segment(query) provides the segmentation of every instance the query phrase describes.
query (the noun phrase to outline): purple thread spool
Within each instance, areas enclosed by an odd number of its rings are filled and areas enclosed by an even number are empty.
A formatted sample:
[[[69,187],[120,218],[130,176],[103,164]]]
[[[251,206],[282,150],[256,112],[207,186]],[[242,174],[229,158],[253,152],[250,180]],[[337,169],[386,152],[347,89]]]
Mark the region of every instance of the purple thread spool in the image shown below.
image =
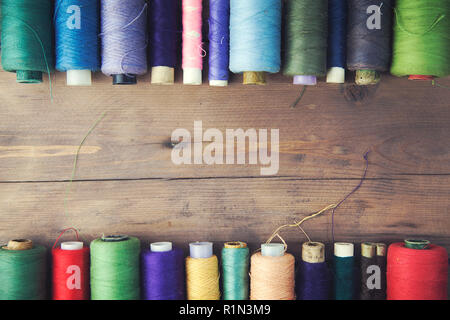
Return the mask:
[[[113,84],[137,84],[136,76],[147,73],[147,4],[145,0],[101,0],[101,25],[102,51],[102,72],[106,75],[113,77]]]
[[[325,248],[324,244],[317,242],[307,242],[302,244],[302,261],[300,262],[297,285],[297,300],[327,300],[330,296],[330,289],[331,279],[329,269],[325,262]]]
[[[152,68],[151,81],[152,84],[174,84],[174,69],[176,65],[177,53],[177,7],[176,0],[152,0],[150,3],[149,16],[150,34],[149,32],[150,46],[150,59]]]
[[[146,250],[142,252],[142,298],[145,300],[185,300],[184,268],[184,256],[182,250],[175,248],[172,249],[172,244],[168,242],[151,243],[151,250]]]
[[[210,0],[209,36],[209,81],[211,86],[227,86],[229,77],[228,67],[229,65],[229,30],[230,8],[230,0]]]

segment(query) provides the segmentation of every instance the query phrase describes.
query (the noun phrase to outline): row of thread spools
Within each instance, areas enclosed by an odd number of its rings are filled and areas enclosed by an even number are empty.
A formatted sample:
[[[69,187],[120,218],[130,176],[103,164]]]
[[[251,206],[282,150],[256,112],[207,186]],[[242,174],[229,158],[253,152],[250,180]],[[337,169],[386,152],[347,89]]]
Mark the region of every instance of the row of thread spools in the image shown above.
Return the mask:
[[[301,259],[297,264],[293,255],[286,252],[284,243],[267,243],[261,245],[261,249],[251,255],[245,242],[227,242],[221,252],[221,277],[218,257],[213,254],[213,244],[209,242],[190,242],[190,255],[186,259],[181,248],[174,248],[170,242],[152,243],[149,249],[140,251],[140,241],[136,238],[122,235],[104,236],[91,242],[90,247],[86,247],[79,241],[77,232],[77,241],[63,243],[57,248],[57,240],[52,250],[52,298],[56,300],[78,300],[82,299],[111,300],[145,299],[150,300],[248,300],[324,300],[328,299],[345,300],[355,299],[372,300],[447,300],[447,288],[448,258],[446,249],[423,240],[407,240],[403,243],[393,243],[386,251],[386,245],[381,243],[362,243],[360,261],[355,260],[354,243],[334,242],[334,256],[330,267],[325,261],[325,245],[318,242],[307,242],[302,245]],[[46,299],[46,249],[27,240],[11,240],[0,252],[0,299]]]
[[[284,75],[293,76],[295,84],[315,85],[318,77],[326,76],[329,83],[344,83],[346,69],[356,72],[356,83],[362,85],[378,83],[381,72],[391,71],[394,75],[426,80],[450,75],[450,0],[289,0],[209,0],[209,84],[216,86],[228,85],[229,72],[244,73],[244,84],[265,84],[265,72],[275,73],[281,70],[281,40],[284,35]],[[135,84],[137,75],[144,75],[148,70],[148,59],[152,68],[151,82],[157,84],[174,84],[174,72],[177,62],[177,36],[182,32],[182,63],[184,84],[202,84],[203,59],[206,55],[202,37],[202,0],[182,0],[182,28],[176,27],[180,0],[99,0],[56,0],[54,8],[52,0],[2,0],[3,23],[2,48],[2,62],[4,70],[16,72],[18,82],[34,83],[42,81],[42,72],[52,72],[56,58],[56,69],[67,73],[67,84],[72,85],[91,85],[91,72],[101,69],[104,74],[112,76],[114,84]],[[53,52],[53,23],[55,31],[55,56]],[[285,31],[282,36],[282,20]]]

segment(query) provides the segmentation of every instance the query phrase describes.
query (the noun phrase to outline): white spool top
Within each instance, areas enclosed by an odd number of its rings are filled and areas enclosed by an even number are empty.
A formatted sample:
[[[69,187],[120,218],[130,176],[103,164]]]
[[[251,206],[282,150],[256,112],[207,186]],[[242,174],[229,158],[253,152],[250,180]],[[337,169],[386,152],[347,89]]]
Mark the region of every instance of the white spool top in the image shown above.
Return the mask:
[[[226,80],[210,80],[209,83],[210,86],[214,86],[223,87],[228,86],[228,81]]]
[[[328,83],[345,83],[345,69],[340,67],[331,67],[328,71],[326,81]]]
[[[66,75],[67,81],[67,85],[70,86],[91,86],[92,84],[91,70],[68,70]]]
[[[337,257],[343,257],[341,258],[349,257],[353,257],[354,255],[354,245],[353,243],[337,242],[334,245],[334,255]]]
[[[195,259],[200,258],[208,258],[212,257],[213,253],[213,243],[209,242],[194,242],[189,244],[190,250],[190,257]]]
[[[79,250],[83,249],[83,242],[77,241],[73,241],[71,242],[62,242],[61,245],[61,249],[64,250]]]
[[[261,245],[261,252],[262,256],[280,257],[284,255],[285,248],[283,244],[279,243],[267,243]]]
[[[293,77],[293,84],[296,85],[316,85],[317,83],[317,78],[316,76],[304,75],[298,75]]]
[[[172,250],[172,243],[170,242],[156,242],[150,244],[150,250],[153,252],[167,252]]]
[[[202,71],[201,69],[193,68],[184,68],[183,71],[183,84],[188,85],[201,85],[202,83]]]

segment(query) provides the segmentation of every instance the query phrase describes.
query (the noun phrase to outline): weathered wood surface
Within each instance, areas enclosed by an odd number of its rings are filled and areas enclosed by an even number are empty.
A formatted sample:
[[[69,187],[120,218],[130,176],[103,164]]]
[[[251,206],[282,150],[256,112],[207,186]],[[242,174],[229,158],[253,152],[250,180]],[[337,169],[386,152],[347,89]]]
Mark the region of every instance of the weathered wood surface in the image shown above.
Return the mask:
[[[80,228],[87,241],[104,233],[121,232],[140,236],[144,240],[172,240],[181,244],[193,240],[211,240],[219,242],[234,239],[248,241],[254,246],[268,237],[275,227],[316,211],[339,200],[357,184],[364,168],[363,153],[371,148],[368,179],[360,190],[339,209],[336,218],[336,232],[338,240],[400,240],[407,236],[425,237],[450,249],[450,107],[450,90],[433,86],[428,82],[415,82],[384,76],[379,86],[362,90],[349,84],[344,86],[321,84],[307,89],[305,96],[295,109],[290,108],[301,89],[290,84],[290,79],[278,75],[269,77],[268,85],[260,87],[243,87],[239,76],[234,76],[229,88],[191,87],[180,85],[181,72],[177,71],[178,84],[168,87],[150,86],[149,76],[141,78],[138,86],[112,87],[110,78],[95,74],[93,86],[88,88],[65,87],[65,75],[58,73],[53,80],[54,101],[50,102],[48,83],[37,85],[19,85],[14,82],[14,74],[0,72],[0,236],[2,242],[14,237],[31,237],[49,245],[63,227],[73,225]],[[275,177],[260,177],[259,166],[241,165],[174,165],[171,160],[171,132],[177,128],[192,130],[194,120],[202,120],[204,129],[280,128],[280,170]],[[106,110],[106,116],[87,140],[81,151],[76,175],[64,215],[64,192],[71,175],[73,159],[80,141],[99,115]],[[305,224],[305,229],[315,240],[330,241],[330,215],[326,214]],[[298,229],[284,234],[293,249],[304,238]],[[439,80],[442,85],[450,86],[450,78]]]

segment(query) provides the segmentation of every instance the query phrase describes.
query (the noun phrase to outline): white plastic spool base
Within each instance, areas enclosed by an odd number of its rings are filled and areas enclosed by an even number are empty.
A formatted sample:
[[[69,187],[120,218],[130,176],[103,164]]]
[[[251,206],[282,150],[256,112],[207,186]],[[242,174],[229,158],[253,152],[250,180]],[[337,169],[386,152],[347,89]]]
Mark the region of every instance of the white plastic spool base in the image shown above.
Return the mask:
[[[316,76],[304,75],[298,75],[293,77],[293,84],[296,85],[316,85],[317,83],[317,78]]]
[[[184,69],[183,70],[183,84],[188,85],[201,85],[202,83],[202,71],[201,69],[193,68],[186,68]]]
[[[326,81],[328,83],[336,83],[340,84],[345,83],[345,69],[340,67],[331,67],[328,71]]]
[[[283,244],[279,243],[270,243],[266,244],[262,244],[261,247],[261,252],[262,256],[280,257],[285,255],[284,254],[285,248]]]
[[[190,257],[195,259],[202,258],[208,258],[212,257],[213,253],[213,243],[209,242],[195,242],[189,244],[190,250]]]
[[[68,70],[66,75],[67,81],[67,85],[70,86],[91,86],[92,84],[92,80],[91,71],[89,70]]]
[[[210,87],[211,86],[223,87],[228,86],[228,81],[226,80],[210,80],[209,83]]]
[[[354,245],[353,243],[337,242],[334,245],[334,255],[337,257],[345,258],[346,257],[353,257],[354,255]]]
[[[153,252],[167,252],[172,251],[172,243],[170,242],[156,242],[150,244],[150,250]]]
[[[83,242],[78,241],[74,241],[72,242],[62,242],[61,245],[61,249],[64,250],[79,250],[83,249]]]

